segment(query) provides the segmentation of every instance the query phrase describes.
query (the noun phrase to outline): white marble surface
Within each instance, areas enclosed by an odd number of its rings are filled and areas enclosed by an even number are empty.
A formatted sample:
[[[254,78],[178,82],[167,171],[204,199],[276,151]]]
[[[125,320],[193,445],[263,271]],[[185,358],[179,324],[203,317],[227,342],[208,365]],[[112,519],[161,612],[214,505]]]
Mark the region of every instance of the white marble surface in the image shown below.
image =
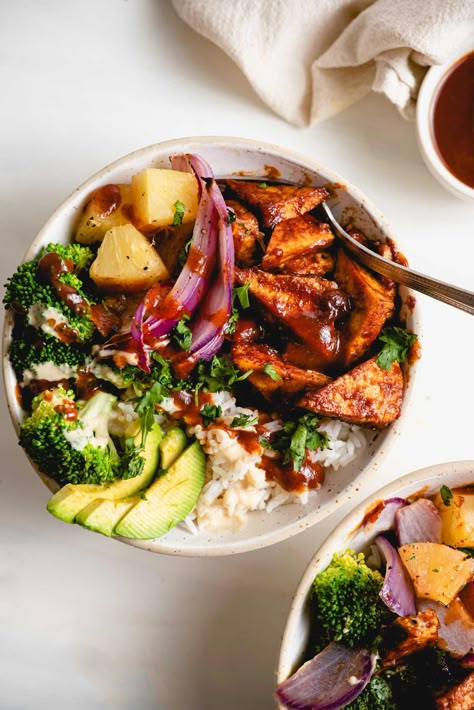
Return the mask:
[[[419,158],[413,124],[404,122],[387,102],[374,95],[329,122],[302,131],[285,124],[263,106],[227,57],[179,22],[165,0],[18,0],[2,4],[0,12],[0,270],[3,283],[46,218],[72,189],[105,164],[135,148],[169,138],[190,135],[239,135],[272,142],[310,154],[335,169],[365,191],[387,216],[415,267],[472,289],[474,205],[460,202],[435,183]],[[18,448],[4,404],[1,414],[0,533],[0,710],[153,710],[271,710],[273,674],[286,613],[296,584],[314,550],[346,510],[289,541],[261,551],[223,559],[172,558],[145,553],[55,520],[44,511],[48,493]],[[410,416],[405,431],[379,471],[379,479],[359,494],[354,503],[383,483],[412,470],[437,462],[474,458],[472,424],[474,324],[471,317],[420,296],[424,318],[423,357]]]

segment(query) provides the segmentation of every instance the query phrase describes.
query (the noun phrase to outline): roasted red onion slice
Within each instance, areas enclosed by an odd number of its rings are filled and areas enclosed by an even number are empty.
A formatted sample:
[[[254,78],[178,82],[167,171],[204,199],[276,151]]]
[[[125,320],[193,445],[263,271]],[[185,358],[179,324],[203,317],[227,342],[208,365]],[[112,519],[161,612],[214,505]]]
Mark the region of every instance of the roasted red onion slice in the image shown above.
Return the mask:
[[[460,600],[456,599],[447,607],[430,600],[422,599],[418,599],[417,604],[418,610],[423,611],[429,608],[434,610],[440,623],[438,646],[444,650],[457,657],[461,657],[474,652],[474,621]]]
[[[442,543],[441,528],[441,518],[438,510],[431,500],[420,498],[411,504],[399,509],[396,514],[396,530],[399,543],[400,546],[411,543],[420,542]]]
[[[391,611],[400,616],[410,616],[416,614],[415,596],[411,581],[396,550],[384,536],[378,536],[375,541],[379,550],[386,561],[386,570],[384,582],[380,593],[380,597]]]
[[[338,643],[333,642],[311,660],[307,662],[292,676],[277,687],[276,694],[279,701],[287,708],[293,710],[338,710],[344,707],[358,697],[368,683],[374,670],[375,664],[375,657],[366,649],[352,649]]]
[[[364,523],[364,529],[368,535],[375,536],[382,532],[394,529],[397,511],[407,504],[404,499],[395,497],[383,501],[383,506],[374,521],[369,514],[369,519]]]

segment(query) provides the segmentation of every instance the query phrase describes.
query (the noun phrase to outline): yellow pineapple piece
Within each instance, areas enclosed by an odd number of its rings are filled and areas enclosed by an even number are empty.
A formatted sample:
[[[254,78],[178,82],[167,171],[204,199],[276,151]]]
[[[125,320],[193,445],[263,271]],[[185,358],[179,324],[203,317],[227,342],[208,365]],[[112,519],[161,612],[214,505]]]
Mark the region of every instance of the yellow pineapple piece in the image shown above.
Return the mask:
[[[442,539],[444,543],[456,547],[474,547],[474,489],[453,489],[451,498],[444,496],[448,505],[444,503],[440,493],[435,497],[434,502],[439,511],[442,522]]]
[[[131,186],[127,184],[110,184],[101,187],[94,192],[85,206],[76,229],[75,240],[84,244],[90,244],[102,240],[106,232],[113,227],[130,223],[131,195]]]
[[[144,235],[139,232],[131,223],[123,226],[112,227],[105,235],[96,257],[90,268],[90,275],[99,289],[109,292],[131,293],[146,290],[155,283],[169,278],[169,273],[159,255]]]
[[[191,174],[173,170],[150,168],[132,177],[132,183],[131,187],[134,217],[138,226],[146,231],[155,230],[178,223],[186,224],[195,220],[198,206],[198,191],[196,178]],[[177,209],[181,222],[176,222],[175,217]],[[179,207],[184,206],[181,214]]]
[[[400,557],[412,581],[417,597],[436,601],[447,606],[457,595],[467,582],[473,579],[474,573],[474,560],[462,552],[440,543],[424,542],[406,544],[398,549]]]

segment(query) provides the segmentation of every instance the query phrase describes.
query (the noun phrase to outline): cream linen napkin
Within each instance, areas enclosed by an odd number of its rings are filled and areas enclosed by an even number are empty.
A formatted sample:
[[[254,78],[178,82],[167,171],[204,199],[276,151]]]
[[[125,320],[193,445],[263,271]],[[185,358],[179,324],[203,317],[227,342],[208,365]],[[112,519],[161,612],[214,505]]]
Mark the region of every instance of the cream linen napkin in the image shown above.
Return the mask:
[[[302,126],[324,119],[342,110],[372,90],[385,94],[399,109],[405,117],[412,117],[419,86],[428,66],[446,61],[452,52],[474,34],[474,0],[172,0],[176,11],[190,26],[222,48],[239,66],[262,99],[277,113],[290,122]]]

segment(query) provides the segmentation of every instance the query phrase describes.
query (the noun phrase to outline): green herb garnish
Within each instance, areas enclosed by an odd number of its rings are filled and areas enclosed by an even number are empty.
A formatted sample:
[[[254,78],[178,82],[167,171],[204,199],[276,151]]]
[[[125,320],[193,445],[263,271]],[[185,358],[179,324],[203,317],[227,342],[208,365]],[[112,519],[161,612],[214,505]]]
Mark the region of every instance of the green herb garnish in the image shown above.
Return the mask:
[[[230,363],[225,357],[221,356],[215,355],[210,362],[201,361],[198,365],[197,372],[197,379],[204,391],[214,392],[231,389],[232,385],[239,381],[245,380],[252,372],[252,369],[242,373]]]
[[[184,351],[189,351],[192,341],[192,333],[190,329],[186,323],[190,320],[190,316],[185,314],[182,317],[174,327],[171,332],[171,336],[174,343]]]
[[[268,187],[267,183],[266,182],[262,182],[258,184],[258,187],[262,189],[264,189]]]
[[[410,347],[417,340],[417,335],[395,326],[384,328],[378,339],[385,344],[377,357],[376,361],[379,367],[384,370],[390,370],[395,361],[401,363],[405,361]]]
[[[222,415],[222,408],[218,405],[205,404],[201,409],[200,412],[204,426],[208,426],[209,424],[213,422]]]
[[[172,224],[173,226],[177,226],[182,224],[183,219],[186,209],[185,205],[178,199],[174,204],[175,211]]]
[[[239,310],[236,306],[236,301],[243,309],[247,309],[250,305],[248,293],[250,283],[246,283],[239,287],[234,287],[232,293],[232,309],[231,314],[227,322],[225,330],[226,334],[233,334],[240,316]]]
[[[167,388],[160,382],[155,382],[149,390],[147,390],[138,403],[135,411],[137,414],[140,422],[141,438],[140,442],[136,445],[134,436],[125,438],[125,449],[122,464],[122,478],[132,478],[142,473],[145,462],[144,457],[140,455],[144,451],[146,439],[154,423],[155,405],[161,403],[168,393]]]
[[[192,236],[186,243],[182,250],[181,251],[178,256],[178,261],[181,266],[184,266],[187,260],[192,240]]]
[[[228,224],[229,224],[233,223],[236,219],[236,215],[233,209],[229,208],[227,208],[227,212],[228,216],[227,220]]]
[[[452,497],[453,497],[453,494],[449,487],[445,485],[442,485],[440,489],[440,495],[442,499],[444,505],[448,507],[450,506]]]
[[[242,414],[233,418],[230,426],[233,428],[240,427],[244,428],[245,427],[252,426],[258,422],[258,417],[256,416]]]
[[[294,421],[290,420],[285,422],[282,429],[276,432],[272,441],[270,441],[264,437],[259,437],[259,443],[263,446],[281,452],[283,456],[283,464],[292,461],[293,471],[299,471],[306,455],[307,450],[330,448],[330,443],[326,433],[318,430],[319,420],[315,415],[307,414]]]
[[[282,378],[275,369],[273,365],[269,364],[266,364],[263,369],[266,374],[270,376],[271,379],[275,381],[277,380],[281,380]]]

